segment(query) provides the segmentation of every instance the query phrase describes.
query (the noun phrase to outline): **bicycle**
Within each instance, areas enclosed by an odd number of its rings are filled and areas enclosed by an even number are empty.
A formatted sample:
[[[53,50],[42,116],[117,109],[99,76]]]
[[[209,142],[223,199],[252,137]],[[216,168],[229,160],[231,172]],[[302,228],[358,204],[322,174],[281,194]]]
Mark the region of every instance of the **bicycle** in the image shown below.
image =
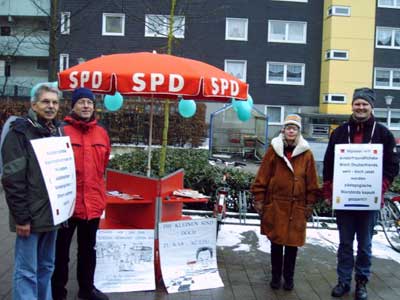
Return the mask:
[[[230,202],[229,198],[231,198],[230,193],[230,188],[226,182],[227,176],[225,173],[221,182],[222,186],[218,188],[217,189],[215,193],[215,200],[213,210],[213,216],[216,218],[217,222],[217,227],[216,232],[217,236],[224,219],[226,216],[227,204],[228,200],[230,204]]]
[[[392,197],[388,196],[390,197],[385,198],[385,204],[383,208],[381,208],[379,216],[379,223],[383,228],[384,233],[387,240],[390,245],[395,251],[400,252],[400,196],[396,196]]]

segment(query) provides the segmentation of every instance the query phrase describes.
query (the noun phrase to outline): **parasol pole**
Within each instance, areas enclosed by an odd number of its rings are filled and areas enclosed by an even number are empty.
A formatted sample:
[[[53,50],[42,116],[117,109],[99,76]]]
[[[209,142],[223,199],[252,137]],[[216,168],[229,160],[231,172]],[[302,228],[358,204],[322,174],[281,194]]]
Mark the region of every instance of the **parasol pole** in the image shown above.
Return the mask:
[[[162,145],[160,154],[159,171],[159,177],[163,177],[165,173],[166,150],[167,146],[168,135],[169,119],[169,100],[166,100],[164,104],[164,126],[162,134]],[[171,0],[171,4],[169,24],[167,51],[168,54],[172,54],[172,43],[174,38],[173,33],[174,16],[176,3],[176,0]]]
[[[149,128],[149,138],[148,151],[147,170],[147,177],[151,177],[151,169],[152,151],[152,140],[153,122],[153,102],[151,99],[150,106],[150,118],[149,123],[150,121]]]

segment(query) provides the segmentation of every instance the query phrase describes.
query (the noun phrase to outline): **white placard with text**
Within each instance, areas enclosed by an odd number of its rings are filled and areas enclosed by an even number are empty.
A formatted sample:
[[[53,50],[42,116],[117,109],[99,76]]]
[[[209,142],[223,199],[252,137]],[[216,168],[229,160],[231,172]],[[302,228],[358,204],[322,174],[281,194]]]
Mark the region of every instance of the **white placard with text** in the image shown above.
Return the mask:
[[[223,287],[223,283],[221,279],[218,271],[216,255],[216,220],[212,218],[205,219],[183,220],[182,221],[159,223],[159,246],[162,277],[168,293],[185,292],[190,291]]]
[[[74,156],[70,139],[67,135],[62,137],[53,137],[31,140],[31,143],[40,167],[41,172],[43,176],[50,201],[53,215],[53,221],[55,225],[62,223],[72,216],[75,207],[76,189],[76,176],[75,171]]]
[[[333,195],[332,199],[333,209],[354,210],[379,210],[381,201],[382,179],[382,168],[383,148],[382,144],[336,144],[335,149],[334,178],[333,181]]]

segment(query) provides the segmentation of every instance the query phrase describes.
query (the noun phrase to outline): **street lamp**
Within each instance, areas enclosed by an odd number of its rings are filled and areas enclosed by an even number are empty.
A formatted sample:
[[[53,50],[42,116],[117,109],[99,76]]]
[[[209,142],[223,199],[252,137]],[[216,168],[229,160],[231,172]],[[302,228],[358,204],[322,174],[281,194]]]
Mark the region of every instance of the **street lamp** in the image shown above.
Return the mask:
[[[391,113],[391,109],[390,109],[392,102],[394,98],[394,97],[390,95],[387,95],[383,98],[385,98],[385,102],[387,107],[387,125],[388,129],[390,127]]]

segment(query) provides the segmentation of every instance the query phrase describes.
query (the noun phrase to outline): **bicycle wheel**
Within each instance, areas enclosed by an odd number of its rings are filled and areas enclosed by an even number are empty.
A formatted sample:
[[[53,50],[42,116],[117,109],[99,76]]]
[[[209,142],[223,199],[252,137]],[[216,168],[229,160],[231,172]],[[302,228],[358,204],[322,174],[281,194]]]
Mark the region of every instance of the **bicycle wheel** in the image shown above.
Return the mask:
[[[390,245],[395,251],[400,252],[400,210],[397,204],[391,201],[385,201],[385,207],[381,211],[381,223],[383,227],[384,233]]]

